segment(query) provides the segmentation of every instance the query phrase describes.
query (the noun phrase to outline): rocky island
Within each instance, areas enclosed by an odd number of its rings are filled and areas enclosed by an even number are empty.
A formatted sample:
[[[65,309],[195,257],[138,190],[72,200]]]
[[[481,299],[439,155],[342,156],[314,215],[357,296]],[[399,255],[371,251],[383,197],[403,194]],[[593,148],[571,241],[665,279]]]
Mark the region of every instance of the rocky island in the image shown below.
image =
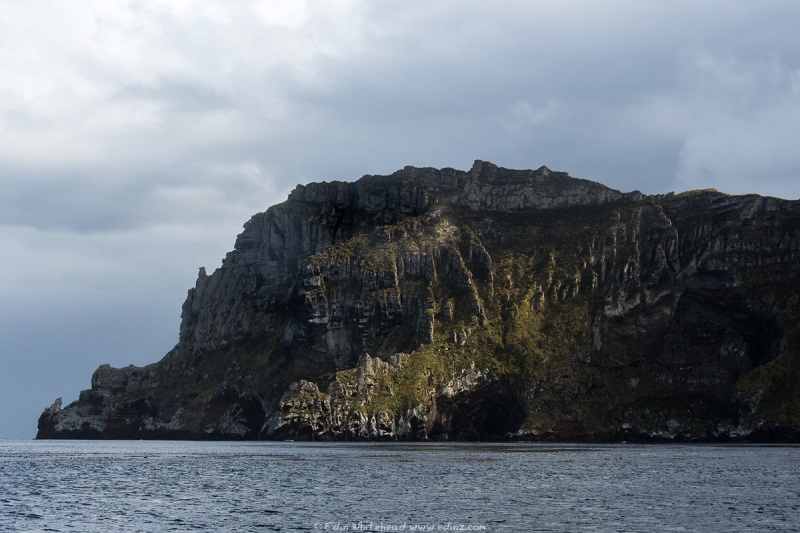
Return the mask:
[[[179,343],[159,361],[144,367],[99,367],[78,400],[63,408],[59,399],[40,416],[37,438],[416,440],[713,440],[798,441],[800,430],[800,202],[752,195],[734,196],[711,190],[662,195],[624,193],[550,169],[510,170],[477,160],[470,171],[407,167],[389,176],[366,176],[354,182],[315,183],[297,187],[284,202],[252,217],[221,264],[210,276],[202,269],[182,308]]]

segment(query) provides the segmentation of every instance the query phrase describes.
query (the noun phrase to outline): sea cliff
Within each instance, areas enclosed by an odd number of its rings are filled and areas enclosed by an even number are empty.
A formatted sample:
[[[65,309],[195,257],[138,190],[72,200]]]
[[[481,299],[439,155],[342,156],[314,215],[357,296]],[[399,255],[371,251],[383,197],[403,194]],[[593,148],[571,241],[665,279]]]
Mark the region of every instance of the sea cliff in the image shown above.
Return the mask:
[[[179,343],[159,361],[144,367],[98,368],[77,401],[63,408],[59,399],[40,416],[38,438],[347,439],[726,440],[791,441],[800,434],[800,202],[751,195],[732,196],[712,190],[653,196],[622,192],[542,167],[537,170],[510,170],[477,160],[470,171],[407,167],[389,176],[366,176],[354,182],[315,183],[297,187],[284,202],[252,217],[221,264],[210,276],[203,267],[182,308]]]

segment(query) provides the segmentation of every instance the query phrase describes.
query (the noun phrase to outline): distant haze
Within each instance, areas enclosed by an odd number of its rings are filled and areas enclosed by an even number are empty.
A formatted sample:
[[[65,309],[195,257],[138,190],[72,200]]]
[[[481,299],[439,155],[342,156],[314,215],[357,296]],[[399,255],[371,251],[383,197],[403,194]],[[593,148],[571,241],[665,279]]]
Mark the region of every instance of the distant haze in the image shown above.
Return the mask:
[[[800,5],[795,1],[495,1],[224,1],[42,2],[4,4],[0,29],[0,438],[32,438],[38,415],[59,395],[72,402],[100,363],[143,365],[157,360],[177,342],[180,306],[201,265],[214,270],[249,216],[283,200],[295,184],[389,173],[406,165],[468,169],[477,158],[510,168],[551,167],[619,189],[654,193],[712,187],[731,193],[755,193],[797,199],[800,191]]]

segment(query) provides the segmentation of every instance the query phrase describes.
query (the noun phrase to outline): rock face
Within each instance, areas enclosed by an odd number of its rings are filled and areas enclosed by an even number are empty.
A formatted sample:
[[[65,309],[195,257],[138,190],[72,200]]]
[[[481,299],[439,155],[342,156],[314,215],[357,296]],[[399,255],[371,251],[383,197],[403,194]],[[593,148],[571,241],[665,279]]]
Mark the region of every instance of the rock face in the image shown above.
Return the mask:
[[[77,401],[63,408],[59,399],[40,416],[38,438],[396,439],[739,440],[798,440],[800,425],[800,202],[754,196],[730,196],[713,190],[654,196],[622,192],[546,169],[516,171],[477,161],[470,171],[408,167],[389,176],[366,176],[354,183],[317,183],[297,187],[285,202],[252,217],[218,270],[209,275],[202,269],[183,306],[179,343],[160,361],[142,368],[100,366]]]

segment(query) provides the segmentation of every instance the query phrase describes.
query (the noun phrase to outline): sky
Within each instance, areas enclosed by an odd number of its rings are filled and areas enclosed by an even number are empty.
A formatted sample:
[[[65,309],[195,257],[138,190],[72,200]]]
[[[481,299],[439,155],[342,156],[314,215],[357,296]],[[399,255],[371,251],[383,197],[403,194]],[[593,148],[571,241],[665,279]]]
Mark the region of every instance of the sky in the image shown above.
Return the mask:
[[[250,216],[284,200],[297,183],[356,179],[365,174],[388,174],[407,165],[469,169],[476,158],[514,169],[546,166],[622,190],[655,193],[712,187],[733,194],[751,193],[800,199],[800,4],[794,0],[505,1],[465,0],[242,0],[8,1],[0,12],[0,438],[33,439],[39,414],[58,397],[73,402],[99,364],[142,365],[157,361],[177,343],[181,306],[200,266],[215,270]]]

